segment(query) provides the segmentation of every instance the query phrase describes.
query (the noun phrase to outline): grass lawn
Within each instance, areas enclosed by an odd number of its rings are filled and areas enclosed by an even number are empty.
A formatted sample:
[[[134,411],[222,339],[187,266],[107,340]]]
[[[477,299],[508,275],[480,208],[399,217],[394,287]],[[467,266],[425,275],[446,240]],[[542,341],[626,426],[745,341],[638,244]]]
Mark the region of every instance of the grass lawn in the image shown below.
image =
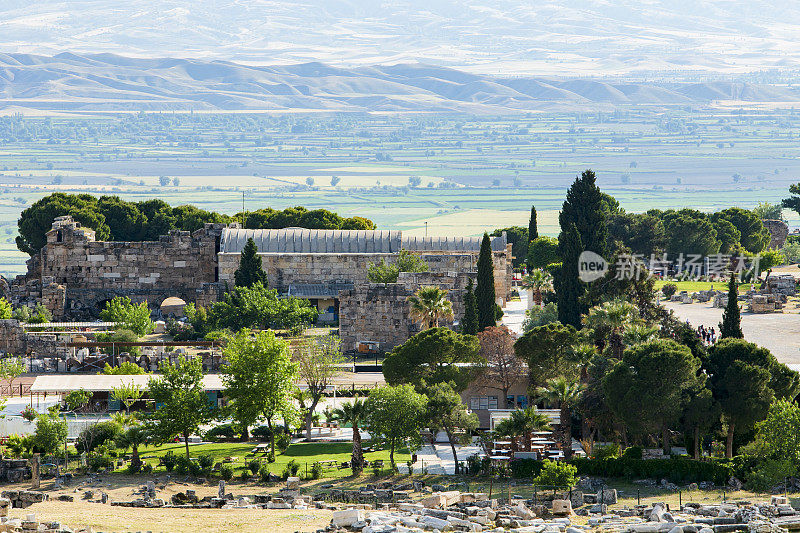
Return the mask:
[[[352,450],[352,444],[348,442],[314,443],[296,443],[289,446],[285,453],[277,455],[274,463],[269,464],[270,471],[279,476],[290,461],[295,460],[300,466],[300,475],[311,471],[312,464],[319,461],[334,461],[340,463],[349,461]],[[247,463],[256,458],[266,462],[266,454],[253,455],[251,452],[258,442],[225,442],[190,445],[190,454],[193,459],[203,454],[210,454],[217,463],[228,457],[236,458],[232,463],[235,471],[233,475],[238,476],[245,470]],[[170,443],[158,447],[150,446],[140,448],[140,454],[143,460],[153,465],[155,472],[165,471],[163,467],[157,467],[160,457],[170,451],[177,455],[185,455],[184,443]],[[389,450],[382,450],[364,454],[368,462],[380,459],[384,461],[384,471],[389,472]],[[351,470],[332,467],[324,470],[324,477],[333,478],[345,477],[351,475]],[[398,465],[404,465],[411,457],[407,449],[395,450],[395,460]],[[364,442],[365,447],[369,444]]]
[[[657,280],[655,283],[656,290],[660,290],[666,283],[674,283],[678,288],[678,292],[683,291],[694,292],[703,290],[709,290],[713,288],[717,290],[727,291],[727,283],[718,281],[717,282],[699,281],[680,281],[674,282],[662,280]],[[746,292],[750,290],[751,284],[741,284],[739,288],[740,293]]]

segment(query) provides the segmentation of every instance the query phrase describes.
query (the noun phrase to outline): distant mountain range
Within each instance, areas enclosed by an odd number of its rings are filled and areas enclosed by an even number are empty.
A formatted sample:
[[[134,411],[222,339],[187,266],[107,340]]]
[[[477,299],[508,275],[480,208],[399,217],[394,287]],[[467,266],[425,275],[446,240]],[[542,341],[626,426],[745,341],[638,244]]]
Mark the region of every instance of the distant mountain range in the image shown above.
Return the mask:
[[[783,0],[254,0],[3,0],[0,4],[0,52],[52,55],[66,51],[77,53],[109,53],[139,57],[183,57],[265,64],[294,64],[315,61],[340,67],[421,62],[499,76],[507,72],[526,75],[592,76],[627,75],[636,72],[738,74],[769,69],[800,69],[800,4]]]
[[[21,108],[56,111],[219,110],[294,110],[333,111],[506,113],[510,112],[563,109],[593,109],[633,104],[651,105],[704,104],[718,100],[740,100],[752,102],[800,102],[800,90],[792,87],[733,82],[681,83],[654,83],[532,77],[505,78],[474,74],[449,68],[418,64],[341,68],[314,63],[279,66],[252,66],[223,61],[191,59],[140,59],[107,54],[85,55],[63,53],[50,57],[26,54],[0,54],[0,109]]]

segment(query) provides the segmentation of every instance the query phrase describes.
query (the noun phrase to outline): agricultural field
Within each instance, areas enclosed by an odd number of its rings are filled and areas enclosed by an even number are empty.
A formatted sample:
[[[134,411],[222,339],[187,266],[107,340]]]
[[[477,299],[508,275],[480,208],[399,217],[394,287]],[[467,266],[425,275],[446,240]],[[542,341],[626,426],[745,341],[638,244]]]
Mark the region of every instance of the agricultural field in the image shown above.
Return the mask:
[[[191,203],[203,208],[229,213],[265,207],[283,208],[298,205],[372,218],[381,229],[401,229],[415,235],[473,235],[502,226],[526,224],[531,204],[538,207],[541,234],[557,234],[557,214],[568,185],[580,171],[590,167],[598,173],[598,183],[629,211],[689,207],[710,211],[731,206],[752,207],[762,200],[777,204],[800,175],[800,164],[796,144],[800,129],[800,116],[796,111],[682,106],[650,108],[639,106],[612,112],[581,113],[569,112],[522,113],[512,117],[410,114],[321,114],[311,115],[148,113],[0,117],[0,275],[11,276],[23,272],[26,256],[17,251],[14,242],[18,214],[37,199],[54,191],[118,195],[130,201],[158,197],[174,205]],[[798,224],[798,218],[787,212],[791,223]]]

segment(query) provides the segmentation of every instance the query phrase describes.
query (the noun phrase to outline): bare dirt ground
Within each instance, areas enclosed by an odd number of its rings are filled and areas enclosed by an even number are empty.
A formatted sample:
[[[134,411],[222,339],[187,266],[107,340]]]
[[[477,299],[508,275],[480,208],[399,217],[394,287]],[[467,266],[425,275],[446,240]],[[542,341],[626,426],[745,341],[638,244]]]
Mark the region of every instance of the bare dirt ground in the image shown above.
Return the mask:
[[[798,300],[791,298],[782,312],[762,314],[747,313],[743,308],[741,315],[741,325],[746,340],[767,348],[777,357],[779,361],[788,365],[800,365],[800,314],[798,314]],[[695,327],[702,325],[709,327],[713,327],[718,331],[722,316],[722,309],[712,307],[712,303],[699,303],[685,304],[674,302],[664,302],[665,307],[674,311],[679,318],[689,321]]]
[[[239,533],[262,532],[279,533],[312,532],[325,527],[330,521],[332,512],[323,510],[210,509],[158,508],[150,509],[119,507],[82,500],[84,491],[92,490],[98,500],[101,491],[107,493],[111,501],[130,501],[137,497],[134,493],[145,480],[113,475],[104,477],[98,482],[88,482],[88,479],[77,480],[68,487],[56,490],[50,482],[43,482],[41,489],[50,495],[50,500],[24,509],[12,509],[9,515],[13,518],[22,518],[34,512],[38,521],[53,520],[77,529],[90,526],[94,531],[115,532],[147,531],[169,533],[221,533],[234,532]],[[163,489],[165,477],[161,476],[156,481],[159,497],[167,500],[174,494],[188,489],[195,490],[199,498],[217,494],[217,484],[199,484],[168,481]],[[269,492],[265,487],[231,482],[226,489],[237,497]],[[58,496],[64,494],[74,496],[74,502],[57,501]],[[8,485],[1,488],[28,489],[28,485]]]

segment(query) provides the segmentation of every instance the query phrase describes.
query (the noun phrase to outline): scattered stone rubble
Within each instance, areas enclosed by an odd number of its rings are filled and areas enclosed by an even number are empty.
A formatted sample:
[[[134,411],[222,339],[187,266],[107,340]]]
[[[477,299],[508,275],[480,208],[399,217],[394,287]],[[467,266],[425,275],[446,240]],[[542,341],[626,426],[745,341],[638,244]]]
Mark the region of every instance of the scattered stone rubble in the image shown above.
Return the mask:
[[[458,532],[562,533],[714,533],[786,533],[793,529],[800,529],[800,514],[792,508],[785,497],[773,496],[769,503],[755,503],[743,501],[719,504],[687,503],[680,509],[670,509],[665,502],[612,510],[608,507],[617,503],[617,491],[601,486],[596,493],[577,490],[528,501],[512,496],[509,502],[489,498],[487,494],[452,491],[435,492],[414,503],[379,504],[373,511],[358,505],[334,511],[331,525],[317,533],[405,533],[427,531],[438,533],[449,531]],[[576,515],[588,517],[588,526],[585,519],[576,519]],[[595,487],[583,485],[588,491]]]

